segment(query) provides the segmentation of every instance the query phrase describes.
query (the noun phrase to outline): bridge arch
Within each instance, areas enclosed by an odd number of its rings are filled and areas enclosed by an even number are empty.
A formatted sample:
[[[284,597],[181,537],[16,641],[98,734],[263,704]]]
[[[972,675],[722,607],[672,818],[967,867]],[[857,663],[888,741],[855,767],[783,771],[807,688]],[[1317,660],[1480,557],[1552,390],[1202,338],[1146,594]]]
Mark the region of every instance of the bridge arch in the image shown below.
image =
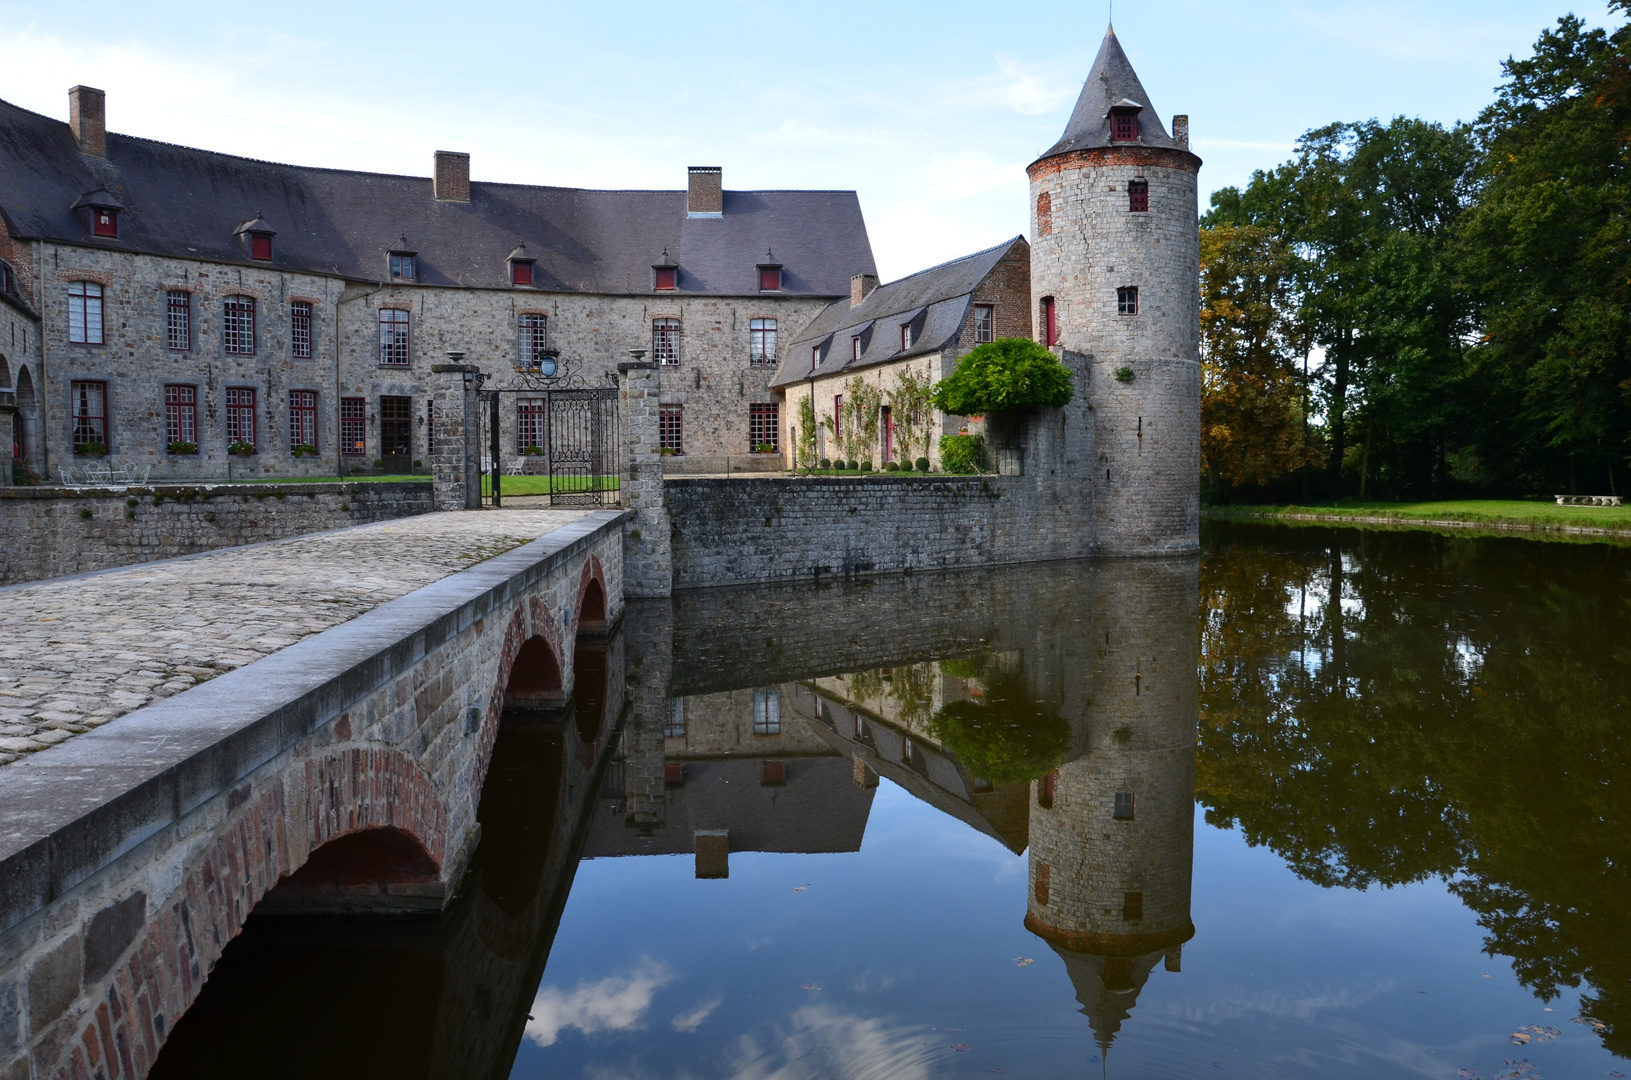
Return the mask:
[[[598,559],[591,556],[585,563],[580,579],[576,609],[576,628],[578,634],[603,634],[608,628],[608,613],[607,592],[603,569]]]

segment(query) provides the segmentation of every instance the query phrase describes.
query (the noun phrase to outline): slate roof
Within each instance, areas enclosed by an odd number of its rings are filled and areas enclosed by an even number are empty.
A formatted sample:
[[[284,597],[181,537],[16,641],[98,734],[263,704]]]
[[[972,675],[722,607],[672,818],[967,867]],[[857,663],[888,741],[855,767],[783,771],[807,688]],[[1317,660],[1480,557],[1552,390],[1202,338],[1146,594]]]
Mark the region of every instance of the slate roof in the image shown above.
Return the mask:
[[[1112,145],[1109,113],[1112,106],[1126,104],[1143,106],[1138,114],[1139,137],[1136,143],[1126,144],[1181,149],[1168,133],[1116,36],[1112,25],[1108,30],[1063,134],[1058,142],[1044,154],[1043,158],[1085,148]]]
[[[757,267],[770,249],[784,266],[782,295],[848,296],[850,276],[876,270],[857,194],[852,191],[725,191],[723,219],[687,219],[685,191],[595,190],[472,181],[470,203],[436,202],[431,179],[271,163],[109,133],[106,160],[80,154],[67,124],[0,101],[0,213],[14,236],[248,265],[247,251],[235,235],[242,223],[262,217],[276,233],[274,268],[378,281],[387,277],[387,252],[403,245],[418,253],[418,280],[425,284],[509,289],[505,255],[521,243],[536,261],[535,281],[542,290],[651,295],[653,267],[666,247],[680,266],[678,294],[758,295]],[[71,209],[84,195],[104,189],[122,204],[119,240],[91,239],[85,221]]]
[[[811,348],[822,347],[822,360],[812,374],[821,377],[876,364],[936,352],[953,343],[965,323],[973,291],[1023,237],[1017,236],[998,245],[877,287],[861,304],[852,307],[848,299],[839,299],[821,312],[783,350],[783,364],[771,384],[774,388],[799,383],[811,377]],[[900,325],[913,323],[913,346],[903,350],[900,346]],[[860,335],[863,349],[860,359],[854,359],[851,338]]]

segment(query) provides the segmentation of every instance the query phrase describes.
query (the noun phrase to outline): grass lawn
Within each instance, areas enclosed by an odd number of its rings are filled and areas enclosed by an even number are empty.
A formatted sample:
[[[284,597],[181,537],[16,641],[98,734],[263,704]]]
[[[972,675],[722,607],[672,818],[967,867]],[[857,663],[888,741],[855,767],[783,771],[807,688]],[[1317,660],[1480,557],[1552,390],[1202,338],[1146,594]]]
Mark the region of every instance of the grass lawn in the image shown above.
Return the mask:
[[[1216,519],[1282,518],[1293,515],[1318,515],[1323,518],[1387,518],[1403,524],[1433,521],[1452,521],[1480,525],[1526,526],[1538,530],[1575,526],[1631,530],[1631,506],[1605,507],[1559,506],[1554,502],[1503,500],[1465,500],[1408,503],[1344,500],[1340,502],[1276,506],[1223,506],[1206,508],[1205,516]]]
[[[305,484],[355,482],[431,482],[432,476],[427,473],[412,475],[357,475],[342,477],[300,477],[233,479],[232,484]]]
[[[550,476],[506,475],[501,478],[500,489],[501,495],[550,495]],[[601,478],[604,482],[604,490],[620,491],[619,476],[607,476]],[[483,473],[481,477],[483,495],[491,495],[491,475]]]

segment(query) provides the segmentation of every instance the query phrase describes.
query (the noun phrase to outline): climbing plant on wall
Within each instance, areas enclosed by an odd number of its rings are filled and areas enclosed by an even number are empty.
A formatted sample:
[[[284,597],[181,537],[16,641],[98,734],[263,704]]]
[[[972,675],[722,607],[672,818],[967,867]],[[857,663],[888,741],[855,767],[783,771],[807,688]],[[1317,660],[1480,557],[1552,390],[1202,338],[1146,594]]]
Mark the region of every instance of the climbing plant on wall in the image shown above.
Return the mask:
[[[878,442],[879,411],[883,403],[883,395],[879,389],[866,383],[858,374],[845,384],[844,421],[845,451],[847,456],[864,461],[870,461]]]
[[[908,461],[917,456],[918,447],[925,456],[930,448],[934,424],[933,387],[929,371],[907,366],[898,372],[895,385],[889,392],[897,443],[902,460]]]
[[[807,395],[799,400],[797,437],[794,448],[795,457],[794,468],[809,468],[815,465],[817,420],[811,395]]]

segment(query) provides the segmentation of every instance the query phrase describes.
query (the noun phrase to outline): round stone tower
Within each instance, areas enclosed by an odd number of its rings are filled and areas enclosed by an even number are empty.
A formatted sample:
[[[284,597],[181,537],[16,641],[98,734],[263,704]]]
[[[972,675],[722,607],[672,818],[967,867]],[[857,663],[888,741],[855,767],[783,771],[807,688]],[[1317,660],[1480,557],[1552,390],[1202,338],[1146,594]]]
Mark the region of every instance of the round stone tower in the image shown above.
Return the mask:
[[[1037,339],[1057,348],[1066,364],[1085,376],[1092,431],[1091,452],[1074,466],[1092,492],[1094,552],[1103,555],[1139,555],[1198,551],[1201,375],[1199,363],[1198,158],[1188,150],[1188,117],[1176,115],[1169,135],[1111,28],[1103,42],[1062,138],[1029,168],[1032,223],[1032,287]]]
[[[1029,822],[1029,893],[1025,926],[1050,944],[1063,961],[1101,1050],[1107,1050],[1157,963],[1179,971],[1181,944],[1195,933],[1190,918],[1198,696],[1198,566],[1193,558],[1115,561],[1098,568],[1089,643],[1093,650],[1090,700],[1081,717],[1086,752],[1033,785]]]

